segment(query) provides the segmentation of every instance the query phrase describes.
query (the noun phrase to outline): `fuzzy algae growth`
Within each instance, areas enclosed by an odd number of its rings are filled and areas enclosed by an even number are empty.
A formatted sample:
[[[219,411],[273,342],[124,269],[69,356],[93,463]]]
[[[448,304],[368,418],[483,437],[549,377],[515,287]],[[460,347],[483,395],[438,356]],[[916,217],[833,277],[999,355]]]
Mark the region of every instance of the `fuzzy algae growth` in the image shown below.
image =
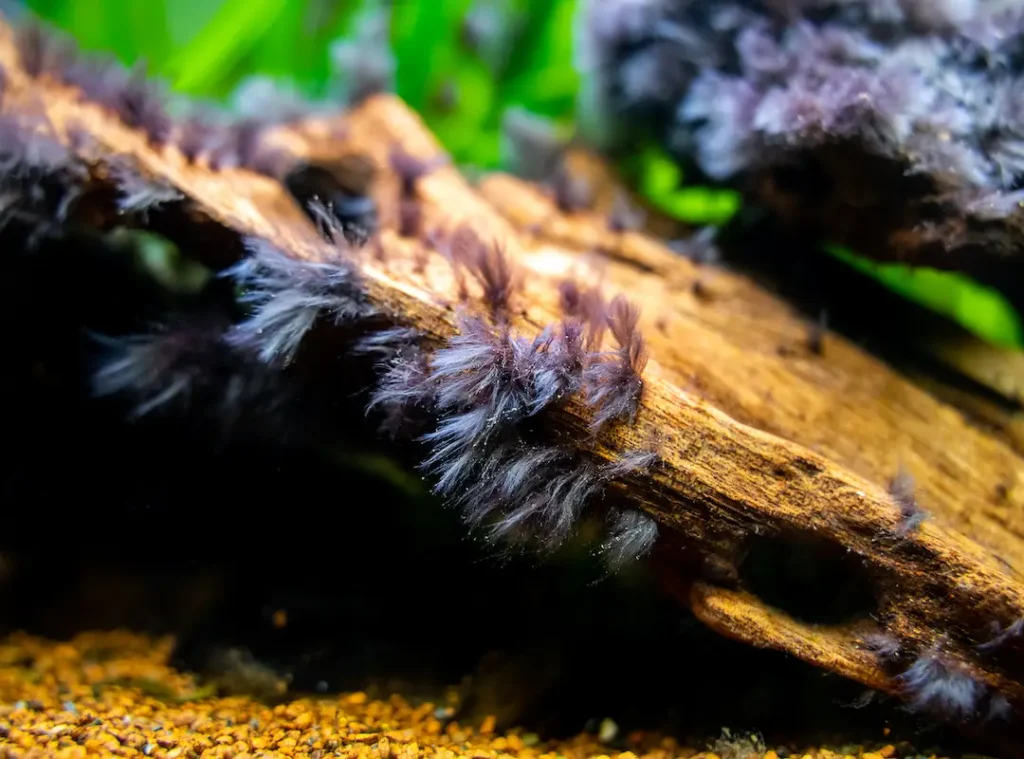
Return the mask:
[[[169,638],[156,639],[125,632],[81,634],[65,644],[17,634],[0,644],[0,759],[39,757],[138,756],[172,759],[179,757],[344,757],[351,759],[614,759],[747,759],[752,756],[777,759],[782,752],[745,750],[738,741],[718,741],[715,752],[681,746],[674,739],[639,732],[629,737],[630,751],[614,752],[586,733],[564,742],[543,742],[516,729],[498,735],[491,717],[477,729],[439,718],[433,703],[414,706],[397,696],[381,702],[359,692],[315,699],[301,698],[272,706],[247,697],[217,698],[191,675],[177,672],[167,664],[174,642]],[[892,745],[874,751],[851,754],[816,748],[788,755],[804,759],[858,757],[862,759],[897,759],[899,755]]]

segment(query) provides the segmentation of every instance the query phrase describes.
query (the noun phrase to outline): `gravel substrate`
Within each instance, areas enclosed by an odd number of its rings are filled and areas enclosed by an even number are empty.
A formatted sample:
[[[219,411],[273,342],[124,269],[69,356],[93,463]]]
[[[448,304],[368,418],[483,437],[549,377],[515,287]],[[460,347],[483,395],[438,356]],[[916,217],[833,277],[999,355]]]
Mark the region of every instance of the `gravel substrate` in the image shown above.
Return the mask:
[[[534,734],[518,730],[497,734],[492,717],[473,729],[448,719],[449,708],[432,704],[412,705],[396,695],[386,701],[371,700],[365,693],[298,699],[272,705],[246,697],[215,697],[212,687],[167,665],[174,640],[121,632],[80,634],[69,642],[56,642],[19,634],[0,642],[0,759],[39,757],[136,756],[172,759],[179,757],[346,757],[350,759],[457,759],[678,759],[819,758],[895,759],[911,756],[888,744],[872,751],[851,747],[835,750],[809,748],[802,753],[758,749],[745,739],[717,742],[716,753],[681,745],[671,738],[641,732],[628,736],[629,751],[613,751],[594,735],[584,734],[563,742],[543,742]]]

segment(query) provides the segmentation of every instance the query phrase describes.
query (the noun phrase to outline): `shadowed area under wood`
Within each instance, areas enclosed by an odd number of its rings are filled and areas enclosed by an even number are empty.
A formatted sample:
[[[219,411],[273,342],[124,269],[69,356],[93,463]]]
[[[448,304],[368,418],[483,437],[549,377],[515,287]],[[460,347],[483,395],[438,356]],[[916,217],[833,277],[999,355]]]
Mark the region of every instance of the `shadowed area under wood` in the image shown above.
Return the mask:
[[[608,490],[625,504],[654,518],[661,530],[654,557],[680,596],[714,629],[755,645],[776,648],[883,691],[920,701],[900,675],[936,646],[977,684],[979,716],[1004,703],[1011,712],[1024,713],[1024,649],[1013,639],[993,658],[975,648],[989,640],[992,622],[1005,629],[1024,615],[1024,483],[1024,462],[1007,444],[970,425],[963,416],[837,335],[827,333],[818,353],[809,348],[807,320],[747,278],[695,264],[640,233],[609,231],[606,219],[584,212],[563,216],[548,197],[528,184],[493,176],[476,191],[449,165],[438,165],[415,182],[422,238],[398,235],[404,191],[388,160],[397,144],[410,157],[432,162],[442,150],[417,117],[396,99],[376,96],[346,116],[281,127],[269,137],[299,158],[326,163],[345,155],[366,155],[378,169],[369,191],[380,209],[381,235],[344,262],[358,273],[361,299],[390,327],[412,328],[435,356],[458,334],[465,312],[482,313],[477,284],[462,282],[443,245],[464,224],[483,241],[496,241],[523,277],[508,303],[506,337],[515,350],[564,318],[558,286],[568,278],[641,305],[638,327],[650,359],[633,363],[643,383],[635,416],[593,433],[594,408],[575,394],[545,412],[546,431],[601,476],[637,450],[657,453],[656,465],[617,473]],[[29,78],[18,66],[8,27],[0,35],[0,60],[9,74],[4,109],[45,112],[57,138],[83,158],[98,181],[110,181],[114,164],[128,160],[144,178],[167,184],[182,194],[190,213],[271,246],[292,261],[317,265],[338,261],[339,247],[326,241],[281,183],[246,170],[192,164],[172,145],[154,148],[147,137],[54,80]],[[849,558],[874,589],[874,605],[846,624],[823,628],[793,617],[745,590],[743,558],[753,540],[815,542]],[[901,509],[886,488],[903,464],[917,483],[916,500],[930,516],[915,530],[903,531]],[[859,643],[879,628],[898,641],[906,657],[887,662]],[[1020,722],[996,719],[981,728],[991,733],[1020,730]],[[606,354],[627,348],[605,335]]]

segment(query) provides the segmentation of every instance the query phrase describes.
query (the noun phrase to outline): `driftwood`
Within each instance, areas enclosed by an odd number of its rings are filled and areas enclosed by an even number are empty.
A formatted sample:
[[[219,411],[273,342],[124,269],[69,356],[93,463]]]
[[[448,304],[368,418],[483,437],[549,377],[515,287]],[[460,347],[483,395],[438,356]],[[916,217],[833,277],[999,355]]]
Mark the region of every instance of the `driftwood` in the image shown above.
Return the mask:
[[[976,3],[953,14],[929,7],[921,13],[902,3],[883,10],[872,2],[821,0],[762,4],[755,8],[732,0],[715,1],[711,10],[691,4],[663,4],[640,15],[631,2],[584,2],[579,16],[580,62],[602,120],[600,133],[626,148],[637,135],[652,135],[681,160],[692,162],[710,177],[731,182],[749,198],[769,208],[791,229],[815,241],[826,239],[876,259],[960,271],[1003,292],[1019,307],[1024,214],[1015,165],[1002,156],[1019,151],[1019,135],[1010,114],[1016,101],[1003,95],[1020,74],[1016,52],[1023,17],[1016,3]],[[906,64],[908,52],[928,49],[929,54]],[[708,13],[731,19],[729,24],[708,23]],[[659,31],[668,25],[679,32],[669,41]]]
[[[1019,733],[1024,709],[1024,647],[1014,625],[1024,614],[1024,460],[1007,443],[968,423],[961,414],[834,333],[810,338],[803,316],[746,277],[693,263],[642,233],[609,231],[606,216],[593,212],[561,213],[548,195],[528,183],[497,174],[472,188],[451,165],[440,166],[418,180],[415,191],[424,235],[404,238],[397,233],[399,180],[388,164],[393,146],[429,162],[442,150],[417,117],[395,98],[380,96],[345,115],[279,128],[268,138],[298,157],[324,164],[353,153],[369,157],[378,169],[370,189],[383,221],[378,253],[356,258],[367,302],[391,324],[414,328],[428,346],[443,346],[459,331],[459,309],[473,309],[450,262],[423,241],[434,231],[442,237],[463,224],[506,245],[508,258],[524,275],[510,314],[513,329],[529,337],[563,318],[558,286],[568,278],[626,295],[641,307],[640,326],[650,352],[636,418],[592,433],[593,409],[576,395],[549,412],[545,423],[592,463],[614,466],[635,450],[654,451],[659,461],[648,470],[628,472],[609,486],[620,499],[657,521],[660,536],[654,557],[671,589],[710,627],[752,645],[780,650],[922,708],[944,709],[973,729]],[[56,136],[81,157],[100,182],[126,160],[144,179],[169,185],[182,194],[195,224],[222,227],[269,243],[297,261],[335,260],[337,252],[278,181],[243,169],[212,170],[201,162],[189,162],[173,144],[153,147],[143,134],[57,80],[29,77],[21,67],[8,26],[0,27],[0,60],[7,73],[4,109],[45,112]],[[874,605],[855,620],[835,626],[803,623],[752,594],[741,558],[757,542],[813,543],[844,557],[874,590]],[[917,489],[889,485],[903,467],[915,477]],[[915,498],[929,518],[906,507]]]
[[[830,181],[830,189],[816,194],[787,189],[773,172],[765,172],[750,179],[751,194],[795,228],[822,235],[879,260],[960,272],[1003,292],[1019,307],[1020,251],[1024,211],[1013,193],[991,195],[993,199],[965,200],[961,196],[971,197],[962,187],[938,185],[909,176],[904,164],[862,160],[860,151],[820,151],[807,162]],[[866,191],[872,199],[868,204],[856,199]],[[941,208],[939,220],[931,220],[936,208]]]

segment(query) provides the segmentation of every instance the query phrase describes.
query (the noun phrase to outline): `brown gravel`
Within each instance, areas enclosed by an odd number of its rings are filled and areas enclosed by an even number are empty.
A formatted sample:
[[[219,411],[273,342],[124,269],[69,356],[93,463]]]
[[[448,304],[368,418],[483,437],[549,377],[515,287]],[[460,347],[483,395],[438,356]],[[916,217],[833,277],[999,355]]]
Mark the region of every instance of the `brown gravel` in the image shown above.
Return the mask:
[[[589,734],[564,742],[540,742],[534,735],[515,730],[495,735],[491,718],[476,729],[438,720],[432,703],[414,707],[398,696],[376,702],[361,692],[315,699],[302,698],[271,707],[247,697],[216,698],[192,676],[173,671],[166,663],[174,641],[123,632],[81,634],[69,642],[54,642],[19,634],[0,642],[0,759],[37,757],[140,756],[171,759],[178,757],[345,757],[349,759],[597,759],[709,759],[720,755],[681,746],[673,739],[644,734],[629,736],[632,751],[612,752]],[[836,752],[814,748],[793,759],[896,759],[899,755],[892,745],[874,751]],[[763,754],[718,747],[723,759],[778,758],[772,750]]]

